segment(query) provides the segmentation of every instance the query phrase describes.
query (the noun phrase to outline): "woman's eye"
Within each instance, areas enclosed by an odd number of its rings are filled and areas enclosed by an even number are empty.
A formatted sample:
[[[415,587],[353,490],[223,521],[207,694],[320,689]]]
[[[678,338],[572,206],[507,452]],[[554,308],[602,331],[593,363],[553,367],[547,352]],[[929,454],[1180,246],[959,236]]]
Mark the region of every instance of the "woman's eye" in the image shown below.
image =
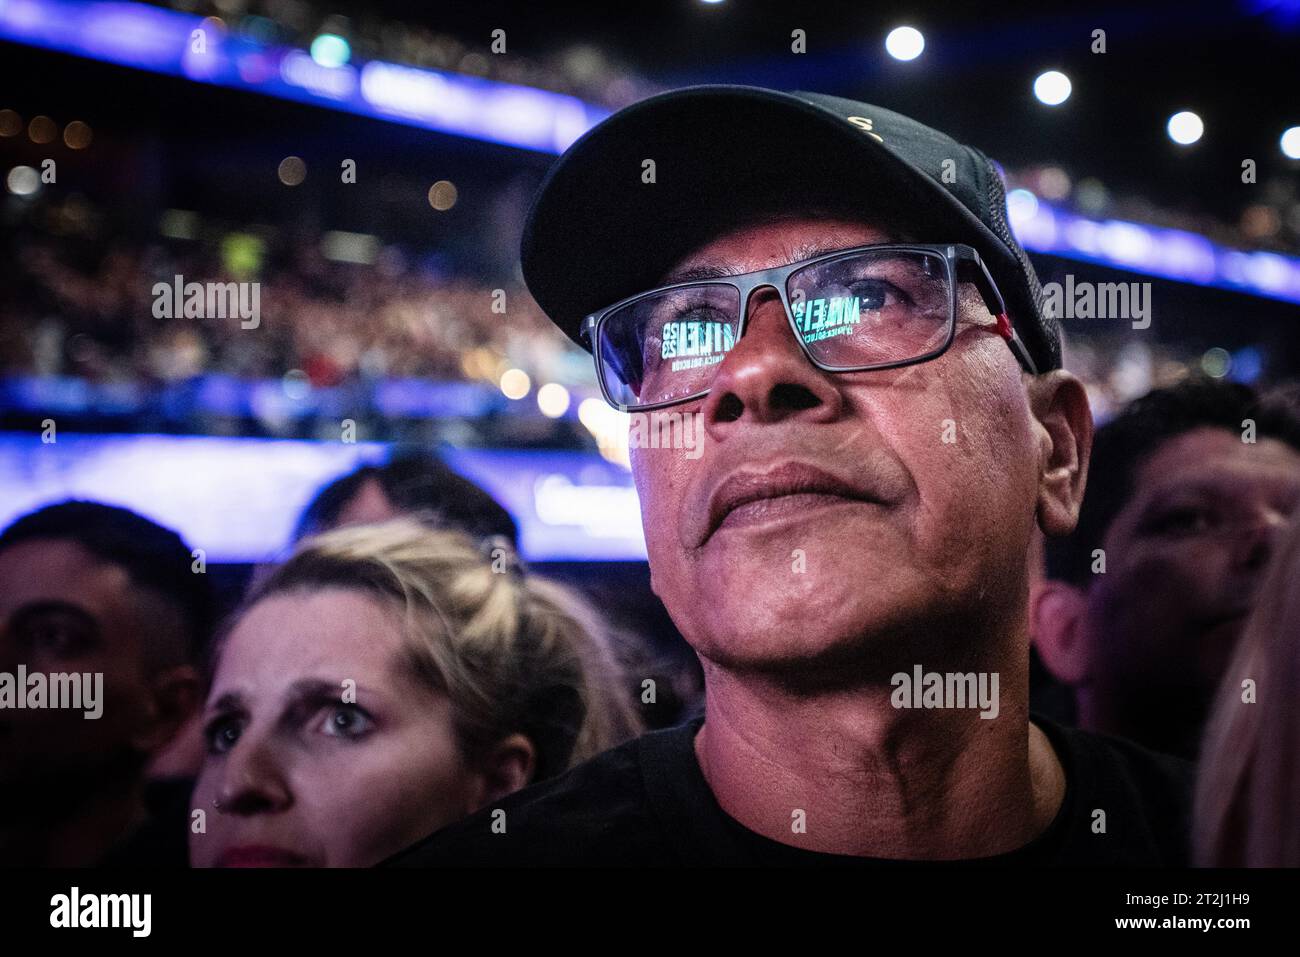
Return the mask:
[[[232,717],[216,719],[205,730],[208,752],[214,754],[223,754],[229,752],[239,739],[243,725],[240,720]]]
[[[340,705],[327,709],[320,730],[325,735],[356,739],[363,736],[373,728],[373,721],[364,711],[353,705]]]

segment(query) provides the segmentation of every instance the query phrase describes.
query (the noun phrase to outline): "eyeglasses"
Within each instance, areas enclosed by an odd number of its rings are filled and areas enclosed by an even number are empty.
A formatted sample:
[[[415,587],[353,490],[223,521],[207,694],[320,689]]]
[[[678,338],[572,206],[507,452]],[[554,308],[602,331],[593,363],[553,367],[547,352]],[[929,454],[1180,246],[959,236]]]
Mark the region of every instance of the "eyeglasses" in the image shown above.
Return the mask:
[[[745,332],[747,303],[758,288],[775,287],[801,350],[817,369],[830,372],[853,372],[895,368],[932,360],[946,351],[955,337],[959,287],[964,280],[974,282],[996,323],[996,328],[1027,372],[1036,373],[1036,367],[1011,325],[1002,297],[976,249],[965,245],[886,244],[857,247],[766,270],[668,285],[623,300],[584,318],[579,335],[593,354],[603,395],[610,404],[625,411],[642,411],[676,404],[707,396],[722,360]]]

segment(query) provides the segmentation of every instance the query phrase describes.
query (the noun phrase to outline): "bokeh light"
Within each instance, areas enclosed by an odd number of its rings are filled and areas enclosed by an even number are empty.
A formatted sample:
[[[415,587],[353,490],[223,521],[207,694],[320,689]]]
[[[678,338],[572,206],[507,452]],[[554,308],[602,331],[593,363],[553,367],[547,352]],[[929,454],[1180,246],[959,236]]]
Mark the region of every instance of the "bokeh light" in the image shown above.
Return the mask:
[[[454,184],[446,180],[440,180],[432,185],[428,192],[428,202],[435,210],[442,211],[450,210],[456,204],[458,197],[458,191]]]
[[[281,161],[278,168],[278,177],[283,184],[289,186],[298,186],[305,180],[307,171],[305,162],[300,157],[294,156],[288,156]]]
[[[924,49],[925,43],[924,37],[920,31],[910,26],[901,26],[892,30],[887,36],[885,42],[886,49],[890,56],[899,61],[911,61],[920,56]]]
[[[1045,105],[1056,106],[1065,102],[1070,96],[1072,92],[1072,84],[1069,78],[1064,73],[1054,70],[1050,70],[1042,73],[1034,80],[1033,89],[1036,98]]]
[[[1200,140],[1204,132],[1204,125],[1202,120],[1196,113],[1189,111],[1180,111],[1169,118],[1167,125],[1167,131],[1171,140],[1181,145],[1190,145]]]

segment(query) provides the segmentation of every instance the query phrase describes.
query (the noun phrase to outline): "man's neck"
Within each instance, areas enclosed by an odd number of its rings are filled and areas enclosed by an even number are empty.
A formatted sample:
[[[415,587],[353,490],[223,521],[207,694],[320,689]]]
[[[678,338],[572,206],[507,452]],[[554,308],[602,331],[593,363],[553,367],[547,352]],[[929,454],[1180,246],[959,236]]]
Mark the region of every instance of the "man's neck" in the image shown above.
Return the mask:
[[[835,691],[822,696],[792,695],[768,682],[707,668],[706,721],[695,740],[695,752],[706,780],[725,812],[749,829],[779,842],[822,852],[882,858],[930,860],[987,857],[1021,848],[1047,829],[1065,796],[1064,771],[1044,733],[1028,721],[1027,661],[1022,659],[999,672],[1001,704],[996,719],[981,718],[979,708],[903,709],[890,702],[896,689],[888,681]]]

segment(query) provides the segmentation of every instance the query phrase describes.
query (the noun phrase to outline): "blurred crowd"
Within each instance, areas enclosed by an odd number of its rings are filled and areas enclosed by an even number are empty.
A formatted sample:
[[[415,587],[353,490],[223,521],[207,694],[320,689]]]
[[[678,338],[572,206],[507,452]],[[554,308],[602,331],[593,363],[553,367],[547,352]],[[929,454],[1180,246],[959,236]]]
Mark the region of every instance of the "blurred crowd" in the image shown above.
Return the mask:
[[[211,371],[247,379],[281,376],[298,369],[313,386],[331,386],[353,377],[497,381],[505,368],[520,368],[537,378],[567,380],[589,376],[587,364],[566,360],[566,341],[545,318],[521,284],[510,280],[497,285],[449,274],[397,246],[380,247],[369,262],[333,262],[324,255],[321,239],[286,241],[232,231],[194,240],[162,236],[102,240],[94,233],[66,235],[91,217],[72,199],[37,209],[4,233],[8,279],[0,293],[0,371],[7,375],[70,375],[97,381],[177,382]],[[197,283],[258,282],[260,315],[257,327],[245,329],[238,317],[156,318],[155,283],[173,284],[176,275]]]
[[[176,224],[164,222],[155,235],[131,237],[102,228],[106,212],[74,196],[31,204],[0,240],[10,280],[0,288],[0,376],[69,376],[97,383],[173,384],[211,373],[246,380],[296,378],[314,388],[405,378],[452,382],[481,381],[497,389],[506,370],[521,369],[535,385],[553,381],[570,388],[595,388],[590,362],[548,321],[522,284],[509,277],[497,284],[449,269],[418,250],[377,243],[351,262],[329,257],[331,243],[324,235],[281,237],[199,222],[196,214],[185,214],[192,239],[166,235]],[[1099,419],[1150,389],[1174,383],[1199,369],[1201,356],[1146,335],[1070,336],[1065,363],[1085,384]],[[155,318],[155,283],[172,283],[178,274],[188,282],[259,282],[261,315],[257,329],[244,329],[236,318]]]

